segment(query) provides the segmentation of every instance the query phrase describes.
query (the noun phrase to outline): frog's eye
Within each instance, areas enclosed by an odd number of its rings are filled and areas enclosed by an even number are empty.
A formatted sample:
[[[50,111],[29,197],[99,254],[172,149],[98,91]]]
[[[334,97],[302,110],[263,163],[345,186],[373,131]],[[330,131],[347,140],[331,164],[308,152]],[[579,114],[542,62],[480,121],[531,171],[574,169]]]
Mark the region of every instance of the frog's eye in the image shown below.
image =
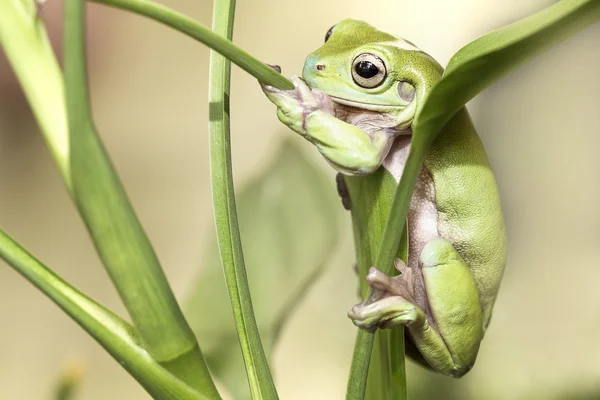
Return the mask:
[[[336,25],[335,25],[331,27],[327,32],[325,36],[325,40],[324,40],[326,43],[332,34]]]
[[[368,53],[364,53],[357,56],[352,63],[352,76],[356,84],[365,88],[374,88],[380,85],[385,80],[387,73],[385,65],[382,59],[373,54]]]

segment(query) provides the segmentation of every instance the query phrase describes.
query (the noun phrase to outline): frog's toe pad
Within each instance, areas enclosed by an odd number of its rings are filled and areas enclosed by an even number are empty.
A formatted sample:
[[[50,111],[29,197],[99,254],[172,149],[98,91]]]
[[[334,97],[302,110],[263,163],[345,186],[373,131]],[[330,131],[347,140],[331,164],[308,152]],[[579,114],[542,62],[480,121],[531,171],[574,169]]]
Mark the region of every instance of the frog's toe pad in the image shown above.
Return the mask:
[[[369,304],[361,303],[356,305],[348,312],[348,316],[353,322],[357,326],[364,329],[383,328],[389,328],[400,325],[409,324],[417,319],[418,310],[414,304],[400,296],[390,296]]]

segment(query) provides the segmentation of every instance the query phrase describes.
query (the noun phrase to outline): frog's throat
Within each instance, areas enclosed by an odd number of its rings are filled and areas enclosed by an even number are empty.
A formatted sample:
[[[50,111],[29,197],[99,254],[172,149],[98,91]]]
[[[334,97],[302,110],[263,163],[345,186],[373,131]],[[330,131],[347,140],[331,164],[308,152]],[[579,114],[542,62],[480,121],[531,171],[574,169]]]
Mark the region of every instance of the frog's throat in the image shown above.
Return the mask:
[[[393,112],[391,111],[399,112],[405,109],[408,105],[394,106],[379,104],[360,102],[350,100],[329,95],[333,102],[357,108],[362,109],[373,111],[386,112]]]

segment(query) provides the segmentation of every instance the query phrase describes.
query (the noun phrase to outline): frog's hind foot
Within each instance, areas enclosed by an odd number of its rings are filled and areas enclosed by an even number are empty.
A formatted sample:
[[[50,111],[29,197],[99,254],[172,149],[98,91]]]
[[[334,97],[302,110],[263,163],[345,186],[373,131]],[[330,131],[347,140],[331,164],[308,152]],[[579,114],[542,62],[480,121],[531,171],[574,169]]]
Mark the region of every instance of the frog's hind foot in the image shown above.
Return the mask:
[[[419,311],[418,307],[409,301],[399,296],[389,296],[369,304],[364,302],[356,305],[348,312],[348,316],[357,327],[370,331],[374,331],[378,328],[389,328],[403,324],[409,324],[417,320]]]
[[[372,289],[370,296],[362,302],[356,305],[349,311],[348,315],[355,325],[361,328],[372,331],[378,328],[389,328],[403,324],[407,325],[423,317],[423,311],[415,304],[412,287],[413,279],[412,270],[399,260],[395,260],[395,266],[401,273],[401,275],[391,277],[372,266],[367,275],[366,280]]]

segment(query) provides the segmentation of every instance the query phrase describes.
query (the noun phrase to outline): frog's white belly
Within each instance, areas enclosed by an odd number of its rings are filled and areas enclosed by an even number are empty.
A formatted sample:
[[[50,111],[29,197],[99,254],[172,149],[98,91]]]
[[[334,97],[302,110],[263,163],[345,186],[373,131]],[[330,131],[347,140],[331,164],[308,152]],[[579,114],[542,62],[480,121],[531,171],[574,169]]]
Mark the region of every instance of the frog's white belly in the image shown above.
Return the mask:
[[[418,178],[411,201],[408,214],[409,260],[408,265],[413,271],[418,272],[414,290],[417,301],[422,307],[427,308],[424,303],[426,297],[420,279],[420,272],[418,266],[418,262],[421,251],[428,242],[440,236],[438,229],[438,214],[435,204],[435,191],[433,181],[427,170],[423,168]],[[382,165],[386,168],[398,183],[403,172],[410,148],[410,136],[399,136],[394,142]]]

